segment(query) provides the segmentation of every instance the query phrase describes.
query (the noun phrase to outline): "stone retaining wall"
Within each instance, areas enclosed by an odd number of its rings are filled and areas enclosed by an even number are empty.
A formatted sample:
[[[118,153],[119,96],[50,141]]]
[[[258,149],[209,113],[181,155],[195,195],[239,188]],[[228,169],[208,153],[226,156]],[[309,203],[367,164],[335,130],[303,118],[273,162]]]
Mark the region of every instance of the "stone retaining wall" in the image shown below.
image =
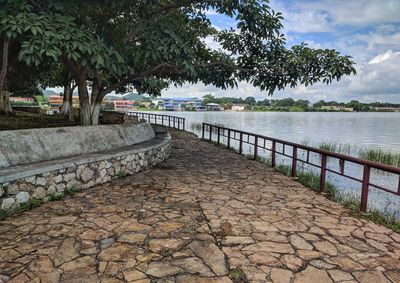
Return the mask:
[[[50,200],[52,196],[59,196],[64,194],[66,190],[79,190],[89,188],[123,176],[131,175],[144,170],[161,162],[169,157],[171,151],[170,142],[170,138],[168,141],[161,144],[160,146],[151,148],[146,147],[144,151],[131,153],[113,158],[86,163],[77,165],[73,163],[69,163],[69,167],[62,169],[39,174],[0,184],[0,209],[8,211],[17,208],[22,204],[27,202],[33,198],[45,201]]]

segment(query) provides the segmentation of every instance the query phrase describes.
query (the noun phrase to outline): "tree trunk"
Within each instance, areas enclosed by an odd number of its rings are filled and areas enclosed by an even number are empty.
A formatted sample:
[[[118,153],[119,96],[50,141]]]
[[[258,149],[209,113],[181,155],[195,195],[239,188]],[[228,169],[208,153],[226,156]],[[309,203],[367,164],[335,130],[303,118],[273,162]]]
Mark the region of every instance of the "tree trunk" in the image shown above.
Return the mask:
[[[77,81],[79,95],[80,113],[81,126],[86,126],[91,125],[92,120],[91,117],[91,108],[90,101],[88,93],[87,84],[86,80],[85,75],[80,75],[78,80]]]
[[[104,97],[102,90],[101,82],[99,78],[95,78],[93,82],[92,88],[91,99],[92,122],[92,125],[97,125],[99,124],[99,120],[101,108],[101,104]]]
[[[92,125],[97,125],[99,124],[99,120],[101,108],[101,102],[96,101],[92,107]]]
[[[0,113],[4,113],[4,114],[12,112],[12,108],[9,99],[9,92],[5,91],[1,91],[0,94]]]
[[[64,87],[63,103],[61,108],[61,112],[71,121],[73,121],[73,93],[76,87],[70,80]]]
[[[72,110],[72,90],[70,82],[69,82],[64,86],[63,103],[61,108],[61,112],[66,116],[70,116],[69,115]]]
[[[2,64],[0,72],[0,113],[7,113],[12,111],[12,109],[9,100],[9,92],[3,90],[5,85],[8,66],[8,57],[9,43],[9,39],[4,39],[3,45]]]

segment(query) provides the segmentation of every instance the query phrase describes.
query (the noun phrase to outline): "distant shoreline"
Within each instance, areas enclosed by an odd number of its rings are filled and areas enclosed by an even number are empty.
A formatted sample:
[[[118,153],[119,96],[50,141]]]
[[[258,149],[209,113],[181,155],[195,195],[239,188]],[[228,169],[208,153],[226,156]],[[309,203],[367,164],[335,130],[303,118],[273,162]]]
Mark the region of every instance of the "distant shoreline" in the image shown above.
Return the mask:
[[[374,110],[368,111],[271,111],[253,110],[235,111],[231,110],[217,111],[168,111],[164,110],[144,109],[140,109],[136,110],[131,110],[131,112],[137,112],[135,111],[146,112],[158,112],[179,113],[221,113],[225,112],[232,113],[252,113],[256,112],[283,113],[400,113],[400,109],[399,111],[372,111]]]

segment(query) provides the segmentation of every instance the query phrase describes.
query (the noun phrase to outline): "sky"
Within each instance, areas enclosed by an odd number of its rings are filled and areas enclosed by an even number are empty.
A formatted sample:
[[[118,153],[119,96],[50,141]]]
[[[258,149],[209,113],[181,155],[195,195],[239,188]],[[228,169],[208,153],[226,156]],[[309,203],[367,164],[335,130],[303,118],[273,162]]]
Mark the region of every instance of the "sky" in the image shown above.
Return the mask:
[[[357,75],[345,77],[341,81],[332,83],[331,85],[317,84],[310,87],[299,86],[293,89],[287,89],[275,92],[272,98],[279,99],[290,97],[297,99],[306,99],[314,102],[322,99],[328,101],[344,101],[357,100],[367,103],[378,101],[385,102],[400,103],[400,0],[270,0],[270,6],[274,11],[283,13],[284,18],[283,25],[288,47],[304,42],[308,43],[310,47],[336,49],[344,55],[351,55],[356,64]],[[246,83],[240,83],[237,89],[222,90],[199,83],[194,85],[185,85],[181,87],[172,87],[164,91],[162,97],[201,97],[207,94],[212,94],[218,97],[224,96],[241,97],[254,96],[258,101],[268,97],[266,93]],[[214,25],[218,28],[223,29],[232,25],[234,21],[211,12],[209,16]],[[213,46],[213,41],[208,43]]]

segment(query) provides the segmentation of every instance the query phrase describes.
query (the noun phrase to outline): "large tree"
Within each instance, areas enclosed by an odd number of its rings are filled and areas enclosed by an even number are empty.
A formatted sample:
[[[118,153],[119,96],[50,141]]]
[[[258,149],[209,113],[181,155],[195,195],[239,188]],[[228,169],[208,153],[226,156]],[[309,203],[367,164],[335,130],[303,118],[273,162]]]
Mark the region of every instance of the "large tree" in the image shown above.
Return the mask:
[[[159,0],[81,1],[75,0],[58,2],[54,0],[53,4],[69,21],[55,31],[59,36],[44,38],[46,48],[51,50],[51,56],[62,61],[73,76],[78,86],[80,101],[81,120],[83,125],[97,124],[100,105],[105,95],[113,91],[120,92],[132,87],[141,92],[146,92],[157,95],[170,84],[197,83],[211,84],[223,89],[237,86],[240,81],[248,82],[269,94],[286,87],[294,87],[299,84],[310,85],[320,81],[329,83],[355,71],[350,57],[341,55],[333,50],[312,49],[303,44],[287,48],[282,29],[282,15],[271,10],[267,1],[253,0],[210,0],[206,1],[186,0]],[[209,11],[233,18],[236,26],[223,30],[216,30],[208,17]],[[31,37],[27,44],[34,47],[45,45],[42,38]],[[38,53],[34,51],[21,56],[26,60],[39,60]],[[211,39],[219,44],[220,48],[214,49],[205,43]],[[42,4],[43,10],[52,8]]]

